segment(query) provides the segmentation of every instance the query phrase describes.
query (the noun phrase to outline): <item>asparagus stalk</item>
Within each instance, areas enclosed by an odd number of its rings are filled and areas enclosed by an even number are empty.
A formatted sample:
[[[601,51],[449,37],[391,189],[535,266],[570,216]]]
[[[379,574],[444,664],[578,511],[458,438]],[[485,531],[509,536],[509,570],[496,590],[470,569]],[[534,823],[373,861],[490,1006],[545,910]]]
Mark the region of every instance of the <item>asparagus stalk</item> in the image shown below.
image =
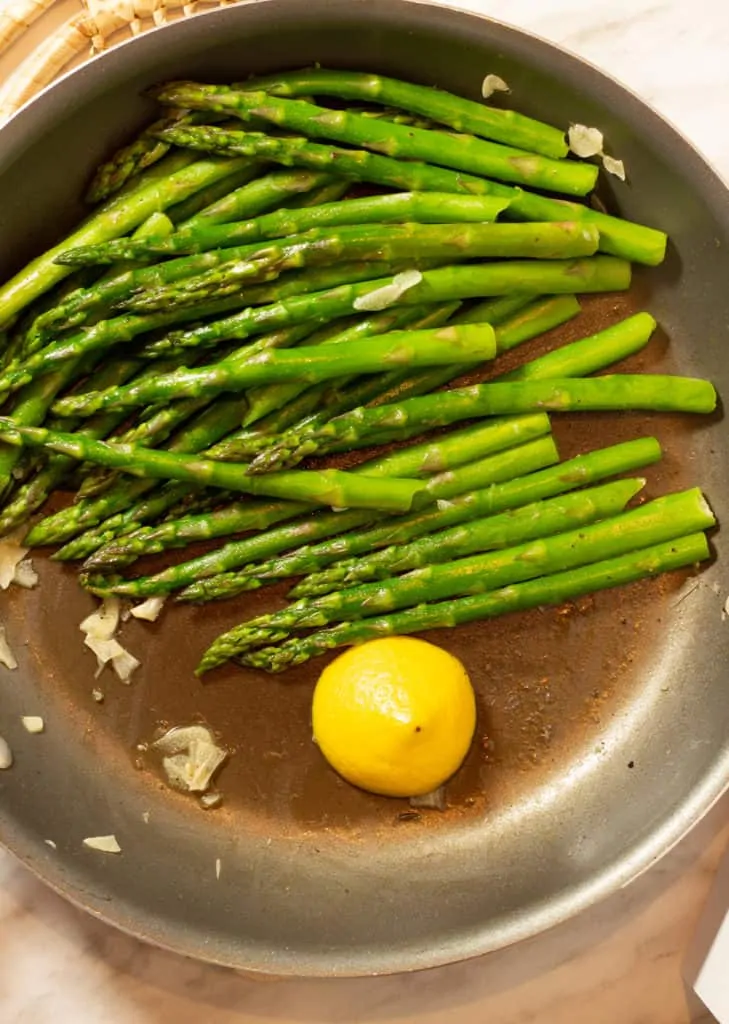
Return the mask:
[[[147,596],[171,592],[202,578],[231,570],[247,563],[252,559],[264,558],[296,546],[304,541],[330,536],[374,521],[375,517],[357,522],[353,520],[354,510],[308,519],[298,524],[285,524],[266,533],[231,542],[203,556],[174,566],[153,576],[124,581],[90,580],[84,584],[99,593],[112,591],[131,596]],[[463,492],[474,487],[474,479],[479,481],[481,486],[505,479],[554,463],[559,458],[552,437],[540,437],[535,440],[432,477],[421,486],[423,494],[418,500],[434,502]],[[384,488],[392,477],[378,480]]]
[[[641,313],[592,336],[569,344],[526,363],[512,372],[492,377],[489,381],[528,380],[547,380],[557,377],[575,377],[596,372],[642,349],[648,341],[655,326],[655,321],[647,314]],[[519,328],[523,327],[528,333],[531,321],[543,315],[543,330],[555,325],[548,322],[550,316],[559,312],[554,305],[557,300],[544,300],[540,314],[539,304],[524,311],[522,325],[515,319],[503,335],[501,327],[496,329],[497,351],[503,351],[524,339]],[[401,441],[421,432],[421,428],[417,423],[408,427],[381,431],[363,438],[357,443],[332,445],[327,451],[342,451],[357,447]],[[279,464],[279,453],[287,452],[290,443],[288,435],[266,446],[261,446],[250,467],[250,472],[254,473],[282,468]],[[333,417],[320,417],[293,429],[312,430],[329,422]],[[433,391],[446,381],[437,378],[438,369],[422,372],[430,375],[430,385],[423,392]],[[406,396],[396,396],[390,401],[400,401]],[[461,373],[468,368],[460,367]]]
[[[248,387],[274,382],[295,380],[312,383],[351,374],[374,373],[381,369],[447,365],[469,361],[492,360],[496,353],[494,333],[488,324],[476,324],[417,331],[396,331],[345,346],[305,346],[291,350],[269,349],[247,357],[232,357],[216,364],[158,377],[145,383],[65,398],[56,403],[55,410],[60,415],[85,415],[103,410],[161,403],[181,398],[196,399],[230,391],[238,392]]]
[[[0,395],[16,390],[28,383],[36,377],[52,371],[68,359],[74,359],[101,348],[109,348],[120,343],[128,343],[143,333],[187,321],[213,316],[256,303],[267,303],[278,297],[307,294],[321,288],[330,289],[349,283],[371,280],[374,272],[383,268],[373,268],[372,264],[356,262],[328,268],[318,268],[289,276],[285,282],[274,282],[274,286],[262,285],[217,302],[167,310],[146,316],[122,315],[109,320],[103,320],[72,335],[47,346],[22,361],[5,368],[0,376]],[[149,347],[153,357],[177,355],[176,348],[184,349],[189,346],[178,346],[174,343],[162,342]],[[315,327],[320,318],[316,310],[310,310],[310,316],[300,318],[297,322],[313,321]],[[228,340],[232,335],[223,336],[225,329],[222,321],[216,321],[220,328],[215,341]],[[290,326],[282,322],[281,327]],[[146,355],[143,349],[139,354]]]
[[[379,578],[380,550],[409,543],[421,536],[546,499],[595,483],[621,472],[633,472],[661,459],[661,447],[654,438],[641,438],[584,454],[567,461],[491,487],[451,498],[446,506],[403,517],[395,531],[363,531],[341,538],[341,543],[320,546],[292,555],[287,565],[282,560],[255,567],[259,578],[276,578],[310,573],[291,592],[294,597],[314,596],[334,590],[346,583]]]
[[[252,162],[248,167],[242,168],[200,190],[184,200],[167,209],[167,214],[173,225],[184,225],[219,203],[232,193],[243,188],[260,175],[261,165]]]
[[[246,83],[239,83],[236,88],[267,92],[272,96],[297,98],[322,95],[359,102],[376,102],[390,107],[402,109],[448,126],[456,131],[477,135],[549,157],[560,158],[567,155],[568,149],[564,134],[561,130],[513,111],[495,108],[441,90],[369,73],[322,69],[318,67],[256,78]]]
[[[483,459],[513,447],[515,454],[491,463],[491,473],[512,472],[515,459],[518,470],[556,457],[556,450],[550,441],[529,448],[528,442],[542,437],[549,432],[549,418],[539,414],[491,424],[487,428],[461,430],[444,439],[426,442],[397,453],[370,460],[352,470],[366,475],[415,477],[430,473],[446,474],[476,459],[483,470]],[[234,502],[229,506],[188,515],[149,527],[143,527],[96,552],[84,563],[87,569],[105,569],[112,565],[126,564],[143,555],[157,553],[172,547],[183,547],[197,540],[216,538],[251,529],[262,531],[274,522],[293,518],[302,509],[292,509],[284,503],[268,507],[265,524],[261,525],[260,508]],[[269,557],[268,553],[286,549],[291,539],[284,527],[280,536],[262,540],[264,554],[255,557]],[[346,529],[341,517],[330,519],[328,536]],[[430,482],[430,487],[442,487],[447,477]],[[461,474],[457,474],[455,487],[459,488]],[[249,550],[246,557],[254,557]]]
[[[709,546],[704,532],[694,534],[573,569],[485,593],[442,602],[424,604],[398,613],[349,622],[293,640],[279,646],[251,652],[244,660],[245,664],[272,672],[278,672],[339,646],[359,643],[382,636],[401,635],[436,628],[446,628],[542,606],[557,605],[584,595],[697,564],[709,557]],[[196,671],[200,675],[207,670],[206,655]]]
[[[514,291],[530,294],[550,293],[561,294],[626,290],[630,284],[630,265],[613,257],[594,256],[575,260],[525,261],[513,260],[427,270],[419,277],[383,278],[304,295],[296,295],[267,307],[250,308],[226,318],[186,331],[174,332],[145,348],[148,356],[167,355],[190,347],[213,346],[223,339],[244,338],[256,333],[303,322],[315,316],[331,318],[403,304],[407,305],[509,294]]]
[[[335,394],[328,393],[325,385],[304,395],[298,405],[294,403],[258,424],[254,430],[243,430],[220,444],[210,457],[237,460],[252,458],[251,473],[266,465],[265,450],[276,444],[275,434],[292,428],[296,431],[313,429],[343,412],[361,405],[378,405],[433,391],[474,367],[455,364],[452,368],[439,368],[423,371],[413,376],[396,373],[390,375],[379,384],[371,379],[363,379],[348,387],[339,387]],[[458,314],[452,322],[456,324],[486,322],[494,323],[497,352],[504,352],[571,319],[579,312],[580,306],[574,296],[555,296],[530,302],[527,296],[517,294],[494,300],[488,300]]]
[[[698,488],[660,498],[606,520],[500,550],[463,558],[414,570],[402,576],[357,586],[311,599],[302,599],[280,611],[259,616],[230,630],[215,641],[205,653],[200,668],[205,671],[241,654],[250,648],[286,638],[292,631],[323,626],[333,622],[363,618],[425,603],[491,591],[529,579],[575,568],[684,536],[714,525],[715,519]]]
[[[594,224],[600,230],[600,250],[641,264],[656,265],[664,260],[667,238],[663,232],[599,212],[581,204],[547,197],[464,173],[413,161],[401,161],[360,150],[343,149],[314,143],[302,138],[277,138],[261,134],[201,128],[173,128],[161,133],[166,140],[204,152],[229,155],[234,154],[269,160],[289,166],[302,166],[324,170],[336,164],[338,173],[353,180],[364,181],[404,191],[447,192],[494,196],[510,200],[506,213],[510,219],[532,221],[559,221],[582,218]]]
[[[108,199],[130,183],[134,176],[152,167],[166,157],[171,147],[156,138],[155,132],[175,123],[191,125],[206,123],[206,115],[199,112],[169,111],[167,117],[156,121],[149,125],[130,143],[120,148],[106,161],[98,167],[86,193],[86,202],[96,204]]]
[[[251,252],[239,260],[230,249],[231,259],[224,260],[227,249],[214,254],[219,264],[204,272],[125,300],[124,308],[138,312],[156,311],[171,302],[182,303],[219,298],[235,293],[247,284],[270,279],[288,270],[357,259],[379,260],[384,257],[389,261],[434,259],[440,262],[462,258],[465,253],[472,258],[507,258],[512,257],[556,260],[593,255],[597,248],[599,236],[594,226],[578,222],[548,223],[541,224],[511,224],[425,225],[413,224],[343,227],[335,232],[317,229]],[[198,256],[185,259],[201,261],[204,257]]]
[[[638,410],[707,414],[715,411],[716,393],[710,382],[692,378],[645,374],[641,375],[614,374],[591,379],[529,379],[488,383],[407,399],[402,402],[371,408],[362,407],[334,418],[328,423],[297,435],[293,431],[260,457],[266,470],[294,465],[309,455],[381,442],[383,433],[390,438],[400,438],[474,417],[522,413],[537,410],[555,411]]]
[[[585,338],[560,347],[494,379],[499,381],[544,380],[583,376],[598,371],[639,351],[647,344],[655,329],[657,323],[649,313],[640,312]]]
[[[150,179],[136,189],[109,201],[66,239],[31,262],[0,288],[0,325],[4,324],[36,298],[70,273],[70,269],[55,262],[56,257],[69,248],[100,242],[116,237],[138,226],[153,213],[165,209],[246,163],[238,158],[212,158],[197,161],[167,177]]]
[[[375,579],[384,580],[410,570],[452,561],[476,553],[511,547],[611,517],[622,511],[627,503],[644,485],[645,481],[628,479],[541,501],[483,519],[479,519],[422,537],[402,546],[392,546],[377,552]],[[183,590],[177,599],[185,601],[210,601],[233,596],[243,589],[249,589],[250,573],[225,573],[208,579],[201,580]],[[370,556],[370,565],[375,562],[374,556]]]
[[[292,170],[276,170],[260,177],[222,197],[180,225],[180,229],[193,231],[231,222],[256,217],[267,211],[308,194],[317,189],[332,184],[331,168],[328,173],[298,168]]]
[[[244,466],[215,462],[191,456],[130,445],[115,444],[91,439],[87,437],[39,428],[17,426],[10,418],[0,416],[0,437],[12,444],[47,448],[83,461],[88,461],[122,470],[135,476],[188,481],[197,486],[210,486],[247,493],[265,495],[340,507],[367,508],[388,511],[408,511],[422,487],[417,482],[388,478],[385,486],[378,480],[337,470],[304,471],[282,474],[272,474],[259,478],[248,478]]]
[[[196,224],[180,227],[172,237],[143,240],[119,239],[93,246],[69,250],[58,259],[66,265],[79,265],[113,262],[120,259],[142,260],[157,256],[192,255],[216,249],[224,249],[274,239],[287,238],[310,230],[361,224],[407,223],[432,224],[471,222],[482,223],[493,221],[508,205],[508,200],[487,196],[458,195],[451,193],[431,193],[403,192],[334,202],[309,207],[280,209],[256,218],[217,225]]]
[[[485,320],[499,324],[498,343],[513,344],[575,315],[579,307],[574,297],[560,297],[530,305],[526,297],[512,296],[482,302],[465,314],[458,316],[456,322],[481,322]],[[399,372],[379,378],[365,378],[333,399],[328,396],[325,404],[331,415],[333,407],[339,410],[371,400],[375,402],[404,394],[416,394],[430,385],[423,374],[408,378]],[[113,517],[104,525],[104,540],[88,541],[97,548],[137,530],[139,523],[153,520],[173,506],[185,493],[184,485],[167,484],[159,496],[150,503],[143,500],[141,504]],[[235,447],[250,447],[251,430],[244,430],[208,449],[205,454],[207,458],[242,460]],[[417,321],[414,326],[425,327],[442,321],[453,311],[452,307],[437,307]],[[380,318],[387,317],[387,322],[375,318],[363,323],[381,327],[403,325],[391,318],[418,311],[415,307],[379,314]],[[293,422],[298,419],[297,408],[303,408],[299,398],[280,412],[269,416],[266,425],[273,429],[281,422],[287,409],[293,413]],[[313,391],[314,405],[304,408],[305,413],[321,405],[316,387],[309,390],[308,402]],[[248,417],[253,413],[256,403],[255,393],[249,393],[250,403]],[[126,562],[135,560],[136,555],[112,556],[118,565],[120,558]],[[224,524],[220,534],[235,532],[235,526],[226,531]],[[72,542],[72,557],[78,557]]]
[[[318,139],[332,140],[408,160],[418,160],[500,180],[578,196],[586,195],[594,188],[598,170],[594,165],[554,159],[464,134],[459,136],[360,116],[345,110],[330,110],[302,100],[279,99],[262,92],[247,92],[228,87],[185,82],[174,82],[153,91],[157,100],[168,106],[188,106],[192,109],[232,114],[246,122],[263,120],[287,131]]]

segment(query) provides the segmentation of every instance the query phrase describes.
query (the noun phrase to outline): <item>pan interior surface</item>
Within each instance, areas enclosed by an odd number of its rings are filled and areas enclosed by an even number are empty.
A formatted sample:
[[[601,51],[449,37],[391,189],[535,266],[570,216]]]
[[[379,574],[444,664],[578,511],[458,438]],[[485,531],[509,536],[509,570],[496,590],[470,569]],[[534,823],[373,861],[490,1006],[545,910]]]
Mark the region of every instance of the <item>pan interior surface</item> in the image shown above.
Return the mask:
[[[568,605],[427,635],[463,659],[478,692],[477,742],[449,790],[448,810],[413,814],[407,802],[371,796],[348,786],[326,767],[311,739],[309,709],[312,688],[326,658],[277,677],[225,667],[202,685],[191,673],[206,642],[233,623],[281,602],[285,587],[209,607],[170,607],[154,625],[132,622],[123,631],[124,644],[143,661],[130,688],[105,675],[94,683],[94,658],[83,646],[78,624],[93,606],[71,570],[36,556],[41,585],[34,591],[6,591],[2,617],[21,666],[1,678],[2,732],[16,755],[14,768],[0,774],[0,839],[43,878],[75,902],[136,935],[194,957],[272,974],[355,975],[428,967],[489,951],[554,925],[629,880],[667,850],[717,800],[729,778],[729,704],[725,696],[729,628],[722,620],[721,535],[712,538],[719,560],[699,575],[676,574]],[[62,80],[0,132],[0,279],[60,237],[83,213],[78,199],[93,167],[154,113],[142,90],[156,81],[184,77],[223,81],[313,63],[378,71],[478,98],[484,74],[498,73],[511,85],[510,103],[553,124],[597,124],[628,169],[629,184],[601,181],[600,195],[610,210],[668,231],[672,243],[663,267],[637,271],[630,294],[587,299],[580,318],[519,352],[519,359],[592,332],[639,308],[653,312],[662,328],[646,351],[623,368],[708,376],[724,394],[729,380],[725,351],[729,306],[729,209],[725,187],[687,143],[637,99],[587,65],[538,40],[481,18],[407,0],[258,0],[157,30],[118,48]],[[646,472],[648,497],[700,484],[721,521],[729,484],[721,422],[698,425],[678,416],[606,415],[555,419],[555,434],[563,458],[616,441],[654,434],[665,448],[664,460]],[[208,812],[164,784],[155,755],[144,749],[159,727],[205,721],[232,755],[220,778],[223,807]],[[114,833],[123,854],[107,857],[81,845],[85,837]],[[42,736],[25,734],[19,717],[39,713],[47,723]],[[98,705],[90,693],[98,684],[106,699]]]

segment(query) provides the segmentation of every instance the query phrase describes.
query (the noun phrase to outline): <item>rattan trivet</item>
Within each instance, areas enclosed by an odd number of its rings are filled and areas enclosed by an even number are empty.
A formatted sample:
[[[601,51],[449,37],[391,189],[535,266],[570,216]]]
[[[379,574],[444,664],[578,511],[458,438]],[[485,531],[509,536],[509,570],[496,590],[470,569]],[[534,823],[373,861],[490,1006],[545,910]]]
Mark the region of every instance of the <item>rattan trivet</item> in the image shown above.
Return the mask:
[[[22,60],[0,85],[0,125],[6,121],[16,110],[64,71],[128,37],[176,18],[193,16],[198,10],[230,5],[238,0],[87,0],[76,0],[78,11],[59,26],[51,30],[34,50]],[[12,51],[32,24],[52,8],[59,0],[0,0],[0,56]]]

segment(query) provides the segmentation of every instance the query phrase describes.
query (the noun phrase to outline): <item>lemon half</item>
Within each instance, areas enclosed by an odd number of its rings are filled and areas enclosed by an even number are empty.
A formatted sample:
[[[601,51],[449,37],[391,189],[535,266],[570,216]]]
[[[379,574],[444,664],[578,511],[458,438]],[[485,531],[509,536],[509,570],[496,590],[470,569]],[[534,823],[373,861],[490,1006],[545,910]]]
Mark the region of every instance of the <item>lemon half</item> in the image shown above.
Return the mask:
[[[344,652],[323,671],[314,690],[312,714],[314,738],[330,765],[349,782],[365,790],[388,796],[407,797],[429,793],[448,779],[460,767],[472,741],[476,719],[475,693],[463,665],[452,655],[431,643],[410,637],[394,637],[369,642]]]

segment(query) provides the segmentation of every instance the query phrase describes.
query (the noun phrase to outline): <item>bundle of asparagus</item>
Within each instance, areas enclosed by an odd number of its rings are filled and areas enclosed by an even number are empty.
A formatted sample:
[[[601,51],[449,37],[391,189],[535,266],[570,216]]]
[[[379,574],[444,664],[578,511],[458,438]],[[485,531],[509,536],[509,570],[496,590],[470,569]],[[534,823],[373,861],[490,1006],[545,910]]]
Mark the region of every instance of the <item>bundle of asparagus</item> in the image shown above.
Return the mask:
[[[76,501],[28,526],[25,545],[56,545],[56,560],[83,560],[79,579],[94,594],[145,598],[177,592],[181,601],[219,600],[282,579],[299,577],[289,607],[236,626],[214,643],[201,659],[201,673],[230,658],[274,672],[336,646],[376,636],[455,624],[566,599],[700,561],[709,554],[705,533],[715,520],[700,492],[691,490],[625,509],[645,484],[642,477],[605,482],[659,460],[662,448],[649,436],[560,460],[547,413],[599,409],[711,414],[717,397],[707,381],[645,374],[592,375],[643,349],[656,325],[642,312],[503,372],[498,356],[578,315],[580,294],[629,289],[632,262],[655,266],[664,258],[664,233],[600,212],[585,200],[597,180],[597,166],[570,158],[562,131],[522,115],[391,78],[315,68],[223,87],[180,81],[154,90],[164,115],[98,169],[88,195],[97,206],[79,228],[0,287],[0,491],[0,537],[26,523],[56,489],[75,491]],[[119,576],[136,559],[203,541],[219,544],[151,575]],[[344,451],[348,468],[315,463],[298,463]],[[466,373],[481,383],[439,390]],[[358,461],[358,448],[389,447]]]

